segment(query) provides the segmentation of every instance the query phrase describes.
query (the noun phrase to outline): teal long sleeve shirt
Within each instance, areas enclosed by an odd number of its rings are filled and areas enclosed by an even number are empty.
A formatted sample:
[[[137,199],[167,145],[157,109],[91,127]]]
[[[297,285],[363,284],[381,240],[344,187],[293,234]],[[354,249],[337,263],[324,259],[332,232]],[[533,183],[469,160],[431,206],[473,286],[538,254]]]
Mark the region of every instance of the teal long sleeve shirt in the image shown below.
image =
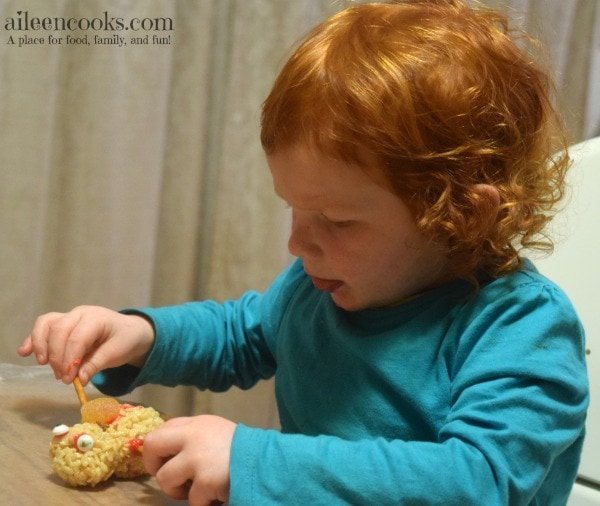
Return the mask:
[[[496,280],[485,280],[477,292],[465,281],[450,282],[393,308],[347,312],[336,307],[328,294],[315,289],[298,260],[282,273],[264,294],[249,292],[237,300],[219,304],[210,301],[141,310],[155,325],[157,339],[145,366],[140,370],[127,367],[104,371],[93,380],[103,392],[118,396],[146,383],[191,385],[220,392],[234,385],[247,389],[263,378],[275,377],[276,393],[282,431],[267,430],[238,425],[231,448],[231,505],[309,504],[404,505],[564,505],[576,475],[584,434],[585,415],[589,399],[583,331],[572,305],[558,287],[539,274],[529,262],[524,269]]]

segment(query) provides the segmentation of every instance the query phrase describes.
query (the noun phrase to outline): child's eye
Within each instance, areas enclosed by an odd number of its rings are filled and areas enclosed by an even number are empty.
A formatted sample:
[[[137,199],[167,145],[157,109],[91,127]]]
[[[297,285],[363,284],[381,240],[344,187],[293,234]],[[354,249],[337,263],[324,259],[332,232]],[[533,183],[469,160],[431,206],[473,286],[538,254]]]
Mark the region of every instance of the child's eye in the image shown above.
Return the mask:
[[[332,224],[337,227],[340,228],[345,228],[349,227],[354,224],[354,221],[350,220],[345,220],[341,221],[332,221]]]
[[[337,228],[346,228],[354,224],[356,222],[353,220],[343,220],[327,217],[326,215],[322,215],[325,220],[331,225]]]

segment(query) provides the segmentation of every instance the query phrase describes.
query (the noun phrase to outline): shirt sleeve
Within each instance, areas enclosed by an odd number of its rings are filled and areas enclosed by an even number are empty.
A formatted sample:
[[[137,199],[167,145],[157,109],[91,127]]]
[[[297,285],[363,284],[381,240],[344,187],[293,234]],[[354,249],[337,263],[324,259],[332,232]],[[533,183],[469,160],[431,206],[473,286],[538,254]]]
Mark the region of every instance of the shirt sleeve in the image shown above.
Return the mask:
[[[104,393],[115,395],[127,393],[144,384],[158,384],[166,386],[187,385],[214,391],[224,391],[234,385],[244,389],[249,388],[262,378],[272,377],[275,367],[274,360],[263,338],[260,324],[261,294],[249,291],[239,299],[221,304],[210,301],[189,303],[178,306],[123,311],[129,314],[139,314],[149,319],[155,328],[156,338],[150,354],[142,369],[126,366],[105,370],[93,377],[93,382]]]
[[[103,393],[114,396],[124,395],[145,384],[157,384],[166,386],[187,385],[214,391],[224,391],[233,386],[247,390],[260,380],[272,377],[276,369],[276,362],[273,354],[275,329],[279,324],[279,317],[303,272],[301,263],[297,261],[280,273],[264,294],[252,291],[247,292],[238,299],[219,303],[212,301],[190,302],[185,304],[158,308],[128,309],[121,311],[128,314],[137,314],[150,320],[155,330],[155,342],[144,367],[140,369],[129,365],[104,370],[94,376],[92,382]]]

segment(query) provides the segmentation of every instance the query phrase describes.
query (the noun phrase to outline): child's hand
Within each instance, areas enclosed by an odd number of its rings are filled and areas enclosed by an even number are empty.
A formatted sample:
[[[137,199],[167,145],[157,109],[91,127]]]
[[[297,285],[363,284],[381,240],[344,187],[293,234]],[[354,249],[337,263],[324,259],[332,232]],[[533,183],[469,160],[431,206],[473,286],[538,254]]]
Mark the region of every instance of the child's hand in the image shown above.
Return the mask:
[[[67,313],[50,313],[40,316],[36,321],[30,335],[25,340],[17,352],[22,356],[34,355],[39,364],[50,364],[56,377],[66,383],[71,383],[75,377],[79,376],[82,383],[86,384],[93,375],[108,367],[116,367],[127,363],[142,366],[154,341],[154,330],[150,322],[140,316],[124,315],[105,308],[93,306],[80,306]]]
[[[188,499],[191,506],[209,505],[215,502],[227,502],[229,497],[229,466],[231,445],[236,424],[228,420],[211,415],[171,419],[146,436],[143,447],[143,457],[146,470],[155,477],[159,486],[166,495],[176,499]]]

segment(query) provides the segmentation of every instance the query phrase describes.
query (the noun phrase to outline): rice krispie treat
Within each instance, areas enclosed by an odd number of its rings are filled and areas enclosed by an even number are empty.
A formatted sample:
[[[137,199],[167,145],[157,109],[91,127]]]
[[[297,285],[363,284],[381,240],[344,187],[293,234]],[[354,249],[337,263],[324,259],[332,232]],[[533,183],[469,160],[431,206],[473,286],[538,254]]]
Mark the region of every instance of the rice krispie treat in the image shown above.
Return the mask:
[[[119,454],[120,440],[113,437],[102,429],[98,424],[86,423],[81,423],[71,426],[61,425],[54,428],[53,432],[54,436],[50,446],[50,456],[52,460],[52,469],[68,484],[72,486],[95,486],[100,482],[109,479],[114,472]]]
[[[122,404],[119,417],[107,427],[107,432],[113,438],[120,442],[118,463],[115,470],[115,476],[121,478],[134,478],[142,475],[146,473],[142,460],[143,439],[145,435],[159,426],[163,421],[158,412],[151,407],[133,406]]]
[[[121,404],[117,415],[101,421],[79,423],[72,426],[60,425],[54,428],[52,440],[50,444],[50,456],[52,460],[52,468],[69,486],[94,486],[114,475],[119,478],[131,479],[146,474],[142,460],[143,440],[146,434],[160,425],[164,421],[154,408]]]

